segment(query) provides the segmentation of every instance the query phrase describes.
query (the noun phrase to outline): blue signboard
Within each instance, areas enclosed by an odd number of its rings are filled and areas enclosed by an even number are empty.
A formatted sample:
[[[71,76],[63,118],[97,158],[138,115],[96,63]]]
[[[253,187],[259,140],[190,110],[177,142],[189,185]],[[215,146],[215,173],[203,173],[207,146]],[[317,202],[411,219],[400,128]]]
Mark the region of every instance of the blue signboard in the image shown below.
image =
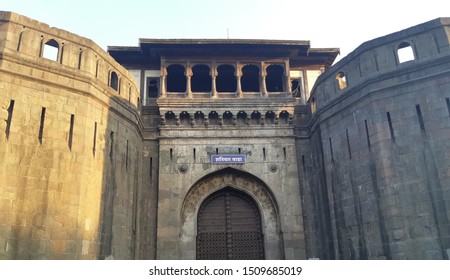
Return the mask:
[[[238,154],[236,155],[211,155],[211,163],[214,164],[242,164],[246,163],[246,155]]]

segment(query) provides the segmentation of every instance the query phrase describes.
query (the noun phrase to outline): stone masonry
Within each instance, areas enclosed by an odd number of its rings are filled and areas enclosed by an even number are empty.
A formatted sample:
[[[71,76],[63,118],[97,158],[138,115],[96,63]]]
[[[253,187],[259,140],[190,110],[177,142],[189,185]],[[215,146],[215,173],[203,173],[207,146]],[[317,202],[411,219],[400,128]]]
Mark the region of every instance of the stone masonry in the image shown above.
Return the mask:
[[[139,47],[109,47],[108,54],[90,40],[13,13],[0,11],[0,259],[197,259],[199,250],[217,249],[219,254],[210,258],[237,258],[249,250],[241,237],[251,234],[246,218],[251,209],[260,219],[260,231],[256,233],[262,244],[262,259],[450,259],[450,18],[440,18],[365,43],[331,67],[339,49],[312,49],[307,41],[238,40],[172,40],[140,39]],[[215,213],[217,219],[205,222],[214,230],[205,233],[198,225],[204,208]],[[245,159],[240,163],[214,163],[212,156]],[[202,233],[213,241],[204,247],[197,240]],[[226,193],[224,205],[213,197],[222,192]],[[225,219],[226,229],[216,226]],[[217,248],[229,247],[223,253]]]

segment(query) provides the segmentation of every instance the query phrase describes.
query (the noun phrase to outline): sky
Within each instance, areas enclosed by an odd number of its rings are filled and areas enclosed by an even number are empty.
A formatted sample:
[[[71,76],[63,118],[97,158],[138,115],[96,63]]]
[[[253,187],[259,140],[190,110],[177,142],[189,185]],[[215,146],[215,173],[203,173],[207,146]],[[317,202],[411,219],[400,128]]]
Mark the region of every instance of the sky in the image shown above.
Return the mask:
[[[340,48],[340,54],[336,61],[344,57],[364,42],[440,17],[450,17],[450,1],[440,0],[413,1],[395,0],[360,1],[342,0],[223,0],[219,1],[213,0],[129,0],[125,1],[99,0],[0,0],[0,10],[14,12],[90,39],[106,50],[108,46],[138,46],[139,38],[176,39],[241,39],[308,40],[313,48]]]

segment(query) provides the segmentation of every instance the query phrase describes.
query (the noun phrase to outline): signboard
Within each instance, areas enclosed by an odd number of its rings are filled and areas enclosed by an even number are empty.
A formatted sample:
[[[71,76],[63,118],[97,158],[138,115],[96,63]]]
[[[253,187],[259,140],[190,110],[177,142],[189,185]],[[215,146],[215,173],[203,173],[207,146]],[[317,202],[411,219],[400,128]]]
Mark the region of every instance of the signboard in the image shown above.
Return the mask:
[[[246,155],[240,154],[236,155],[211,155],[211,163],[214,164],[242,164],[246,163]]]

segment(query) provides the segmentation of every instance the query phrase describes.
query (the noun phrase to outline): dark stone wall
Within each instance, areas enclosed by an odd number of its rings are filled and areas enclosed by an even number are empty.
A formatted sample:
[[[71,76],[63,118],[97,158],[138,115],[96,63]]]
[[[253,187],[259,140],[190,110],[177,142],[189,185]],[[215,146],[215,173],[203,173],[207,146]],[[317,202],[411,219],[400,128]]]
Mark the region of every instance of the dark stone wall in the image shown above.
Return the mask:
[[[304,166],[299,164],[306,233],[308,257],[318,257],[322,259],[448,259],[450,247],[450,73],[450,55],[447,48],[439,43],[438,52],[428,50],[436,47],[431,44],[428,49],[418,43],[428,35],[420,33],[415,41],[413,29],[405,33],[416,54],[415,59],[377,73],[377,76],[358,77],[359,82],[351,84],[352,76],[348,76],[349,86],[341,93],[332,98],[321,90],[337,80],[330,73],[326,79],[319,80],[312,95],[325,102],[313,113],[309,128],[310,132],[309,143],[311,154],[306,157]],[[369,52],[375,53],[388,45],[394,46],[407,39],[398,36],[382,38],[377,42],[372,42],[372,46],[384,45],[351,55],[353,59],[329,71],[335,71],[350,68]],[[434,27],[430,29],[436,42],[444,42],[444,37],[436,37],[439,33]],[[421,56],[421,52],[436,55]],[[303,146],[308,146],[307,140],[302,140]],[[328,96],[320,99],[320,93]]]

